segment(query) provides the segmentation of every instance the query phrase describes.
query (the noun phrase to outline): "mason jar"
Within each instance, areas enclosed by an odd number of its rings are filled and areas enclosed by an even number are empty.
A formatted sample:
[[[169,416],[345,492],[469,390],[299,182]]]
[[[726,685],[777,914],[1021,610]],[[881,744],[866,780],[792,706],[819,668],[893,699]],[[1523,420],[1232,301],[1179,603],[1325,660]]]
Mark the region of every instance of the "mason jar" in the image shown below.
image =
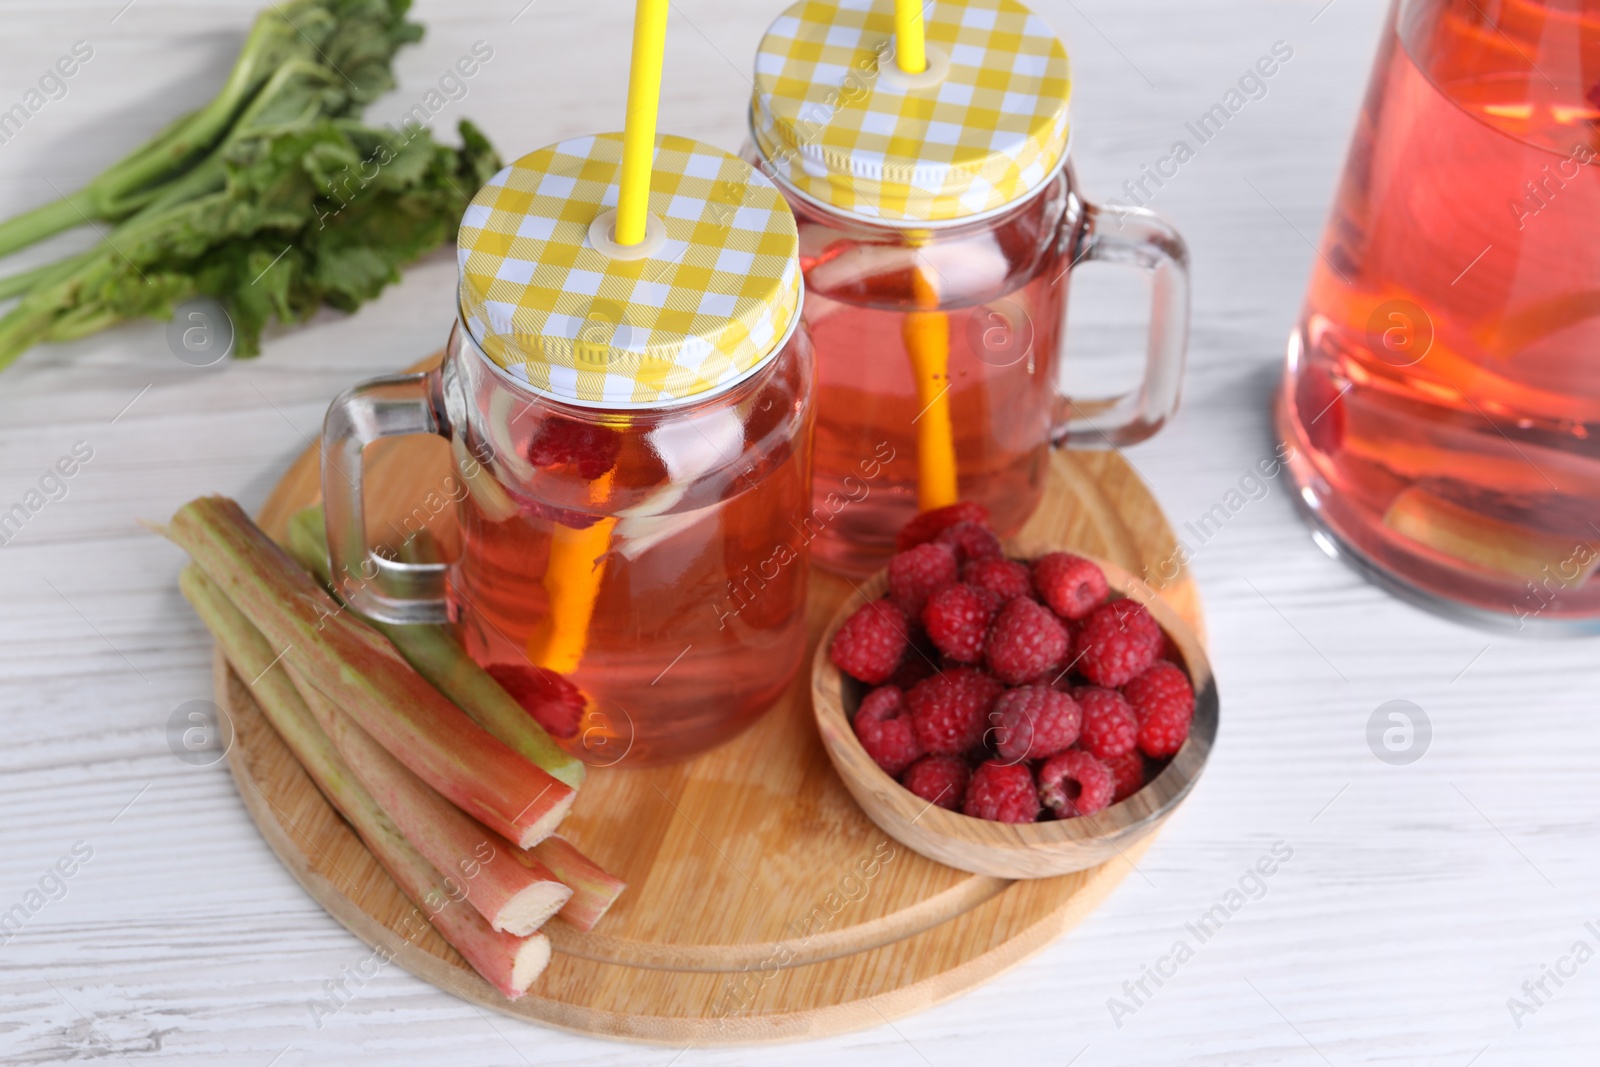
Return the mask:
[[[803,659],[809,552],[803,521],[811,507],[812,351],[799,311],[802,289],[793,216],[772,185],[737,157],[683,137],[658,137],[646,240],[629,248],[612,240],[622,135],[612,134],[566,141],[523,157],[500,172],[472,199],[460,230],[460,314],[438,371],[368,381],[336,400],[325,425],[323,482],[333,572],[375,574],[346,597],[362,612],[391,623],[454,621],[471,656],[503,681],[571,752],[592,762],[642,767],[682,759],[724,741],[757,719],[788,687]],[[369,547],[362,523],[361,447],[381,437],[420,433],[447,437],[465,490],[456,506],[462,552],[447,563],[388,558]]]
[[[1143,440],[1158,430],[1177,408],[1187,334],[1189,299],[1186,245],[1171,224],[1138,207],[1099,207],[1083,199],[1068,163],[1070,76],[1065,47],[1041,19],[1013,0],[935,1],[924,8],[926,69],[909,75],[896,64],[893,0],[862,3],[803,2],[790,7],[767,31],[757,54],[746,159],[776,182],[796,214],[806,289],[804,316],[816,347],[818,390],[815,498],[828,504],[828,524],[815,545],[819,563],[855,576],[877,569],[892,551],[895,533],[915,512],[966,499],[983,503],[1002,537],[1017,531],[1043,495],[1052,446],[1111,448]],[[1118,398],[1074,398],[1062,391],[1064,319],[1071,270],[1088,261],[1133,265],[1151,276],[1153,304],[1143,374],[1138,385]]]

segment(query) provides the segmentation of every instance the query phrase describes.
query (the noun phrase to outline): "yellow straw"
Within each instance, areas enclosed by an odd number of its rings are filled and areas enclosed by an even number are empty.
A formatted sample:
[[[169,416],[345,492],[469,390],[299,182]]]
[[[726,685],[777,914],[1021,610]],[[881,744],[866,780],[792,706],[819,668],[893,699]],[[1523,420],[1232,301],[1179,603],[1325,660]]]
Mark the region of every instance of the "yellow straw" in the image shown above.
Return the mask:
[[[906,313],[901,334],[911,362],[921,409],[916,419],[918,446],[918,487],[919,509],[924,510],[946,506],[958,500],[957,472],[949,391],[949,326],[947,313],[928,310]],[[930,268],[919,262],[913,267],[912,284],[914,301],[921,308],[936,308],[939,303],[939,293]]]
[[[644,240],[647,230],[648,199],[659,106],[668,6],[668,0],[637,0],[618,207],[615,234],[616,243],[625,246],[637,245]]]
[[[582,529],[556,524],[544,581],[549,598],[549,614],[528,640],[528,655],[534,663],[566,675],[575,670],[582,660],[616,519],[607,516]],[[650,186],[664,53],[668,0],[637,0],[615,234],[618,245],[635,246],[646,238]],[[590,501],[598,504],[609,496],[614,470],[591,483]]]
[[[908,312],[903,323],[902,337],[910,358],[921,408],[916,420],[918,441],[918,485],[919,509],[926,510],[956,503],[958,493],[952,422],[949,399],[949,316],[937,310]],[[923,73],[927,68],[922,0],[895,0],[896,63],[901,70],[910,74]],[[913,269],[912,284],[915,303],[922,308],[937,309],[940,297],[930,269],[919,262]]]
[[[901,70],[909,74],[921,73],[926,69],[925,34],[921,0],[895,0],[895,13],[896,63]]]

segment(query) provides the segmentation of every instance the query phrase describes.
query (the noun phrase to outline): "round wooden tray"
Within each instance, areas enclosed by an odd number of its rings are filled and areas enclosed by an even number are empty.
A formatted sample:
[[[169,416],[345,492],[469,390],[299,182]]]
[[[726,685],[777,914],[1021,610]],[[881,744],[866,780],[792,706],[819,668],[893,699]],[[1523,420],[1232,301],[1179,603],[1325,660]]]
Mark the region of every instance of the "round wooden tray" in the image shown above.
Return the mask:
[[[736,740],[685,764],[646,770],[603,769],[592,772],[561,832],[630,886],[596,930],[583,935],[558,922],[547,927],[557,953],[527,995],[510,1002],[486,984],[431,929],[409,944],[398,931],[411,906],[297,764],[240,682],[218,657],[215,689],[235,731],[228,758],[246,806],[274,851],[312,896],[354,933],[424,979],[486,1008],[575,1031],[637,1041],[701,1046],[791,1040],[861,1029],[919,1010],[964,991],[1023,959],[1078,923],[1130,870],[1144,846],[1100,867],[1056,878],[1016,882],[957,871],[911,852],[882,833],[859,810],[833,771],[815,730],[804,672],[772,711]],[[1147,489],[1122,459],[1112,453],[1057,453],[1046,498],[1023,535],[1040,531],[1134,571],[1174,558],[1175,537]],[[367,465],[366,504],[374,536],[448,475],[448,452],[437,439],[407,438],[374,446]],[[289,515],[318,498],[318,456],[303,454],[274,489],[259,518],[267,533],[280,538]],[[815,635],[853,589],[849,582],[814,571],[809,609]],[[1186,572],[1161,592],[1193,627],[1201,628],[1198,598]],[[448,543],[451,510],[443,507],[431,521]]]

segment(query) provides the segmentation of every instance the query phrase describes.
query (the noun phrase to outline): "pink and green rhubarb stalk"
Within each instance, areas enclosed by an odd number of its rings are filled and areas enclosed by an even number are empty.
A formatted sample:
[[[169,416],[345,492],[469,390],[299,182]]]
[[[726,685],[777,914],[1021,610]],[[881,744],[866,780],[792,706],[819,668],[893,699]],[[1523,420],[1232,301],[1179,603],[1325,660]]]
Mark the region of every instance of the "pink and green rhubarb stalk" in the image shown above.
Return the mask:
[[[390,625],[361,616],[362,620],[386,636],[412,667],[490,734],[572,788],[578,788],[586,772],[583,762],[565,751],[491,675],[469,657],[448,626],[436,625]],[[287,550],[324,586],[337,596],[339,591],[331,579],[323,508],[318,504],[295,513],[288,523]]]
[[[496,929],[522,936],[533,934],[574,895],[541,862],[518,862],[508,841],[472,820],[417,777],[291,668],[289,672],[297,690],[350,770],[409,840],[435,868],[447,872],[464,888],[468,902]]]
[[[257,527],[232,499],[203,496],[181,507],[164,532],[189,555],[241,613],[255,625],[285,664],[345,713],[396,759],[464,812],[525,849],[549,836],[568,812],[576,795],[573,789],[492,736],[419,675],[386,638],[345,611],[278,545]]]
[[[254,678],[251,693],[267,718],[318,787],[355,830],[371,852],[417,909],[486,981],[508,998],[518,998],[546,968],[552,951],[545,935],[520,936],[497,930],[461,899],[459,878],[446,878],[408,839],[351,772],[285,672],[273,669],[278,656],[265,638],[202,571],[190,565],[180,575],[180,588],[216,639],[226,657],[240,678]],[[408,942],[421,933],[415,919],[409,917],[401,924]]]

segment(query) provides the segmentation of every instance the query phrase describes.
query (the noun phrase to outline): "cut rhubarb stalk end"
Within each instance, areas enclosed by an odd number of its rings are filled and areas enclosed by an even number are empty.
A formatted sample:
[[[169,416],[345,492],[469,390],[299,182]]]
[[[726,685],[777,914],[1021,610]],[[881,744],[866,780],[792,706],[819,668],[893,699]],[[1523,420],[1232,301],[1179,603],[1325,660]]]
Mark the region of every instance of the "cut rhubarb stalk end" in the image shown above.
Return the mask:
[[[534,934],[525,938],[511,938],[516,944],[509,983],[518,990],[517,996],[526,991],[548,966],[552,953],[551,943],[545,934]],[[511,934],[501,936],[510,938]]]
[[[575,791],[485,731],[413,669],[388,640],[344,610],[250,520],[233,500],[204,496],[179,509],[166,531],[279,652],[284,662],[354,720],[393,756],[460,809],[522,847],[528,847],[552,833],[573,804]]]
[[[297,690],[351,771],[407,838],[435,868],[447,872],[466,891],[466,899],[495,929],[521,936],[532,934],[569,901],[574,891],[559,881],[545,865],[513,848],[505,839],[471,820],[405,767],[293,668],[288,669]]]
[[[284,671],[273,669],[279,657],[266,640],[202,571],[190,564],[180,575],[179,587],[213,635],[238,676],[255,679],[250,690],[262,712],[329,802],[342,814],[416,909],[401,925],[407,942],[414,941],[428,921],[488,983],[509,999],[521,996],[542,973],[550,958],[550,943],[542,934],[524,938],[495,930],[474,910],[465,904],[447,881],[406,838],[347,767]]]
[[[625,889],[626,883],[605,871],[564,838],[555,834],[530,850],[533,856],[544,863],[557,878],[573,890],[573,895],[558,914],[561,919],[581,931],[590,931]]]

